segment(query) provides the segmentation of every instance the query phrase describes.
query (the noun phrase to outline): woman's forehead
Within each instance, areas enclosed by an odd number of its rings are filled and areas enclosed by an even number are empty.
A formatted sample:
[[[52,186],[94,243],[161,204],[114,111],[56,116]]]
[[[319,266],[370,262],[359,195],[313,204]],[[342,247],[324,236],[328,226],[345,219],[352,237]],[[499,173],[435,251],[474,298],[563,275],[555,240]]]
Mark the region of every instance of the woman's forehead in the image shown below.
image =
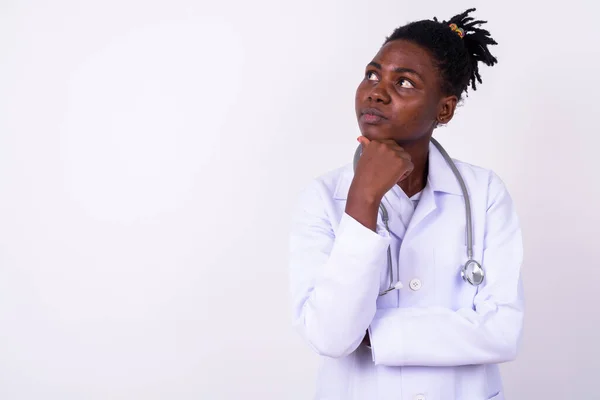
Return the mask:
[[[396,68],[410,68],[426,74],[428,69],[433,73],[435,70],[432,58],[429,52],[424,48],[412,42],[404,40],[394,40],[385,44],[374,57],[373,61],[381,65],[383,70],[392,70]]]

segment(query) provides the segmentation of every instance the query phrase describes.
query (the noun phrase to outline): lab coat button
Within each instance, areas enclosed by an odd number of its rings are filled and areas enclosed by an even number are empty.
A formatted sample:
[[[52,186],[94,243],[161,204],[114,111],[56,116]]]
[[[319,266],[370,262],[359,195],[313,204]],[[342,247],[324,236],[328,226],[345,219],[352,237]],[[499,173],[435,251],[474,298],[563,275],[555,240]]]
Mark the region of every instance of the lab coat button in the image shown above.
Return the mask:
[[[415,278],[416,279],[412,279],[409,284],[410,288],[414,291],[419,291],[422,285],[422,284],[420,280]],[[417,400],[419,400],[418,398]]]
[[[426,400],[426,399],[425,395],[421,394],[419,394],[415,396],[414,399],[415,400]]]

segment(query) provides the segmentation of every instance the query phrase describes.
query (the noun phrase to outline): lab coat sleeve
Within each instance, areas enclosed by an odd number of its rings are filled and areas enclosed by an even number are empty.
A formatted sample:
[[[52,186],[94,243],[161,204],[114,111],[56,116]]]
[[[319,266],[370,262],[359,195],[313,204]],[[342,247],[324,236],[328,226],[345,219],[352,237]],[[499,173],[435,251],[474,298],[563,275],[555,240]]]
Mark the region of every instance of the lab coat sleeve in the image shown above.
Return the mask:
[[[378,309],[369,329],[374,363],[389,366],[455,366],[507,362],[516,357],[522,334],[524,304],[521,271],[523,255],[521,230],[513,203],[502,181],[492,172],[489,185],[483,259],[483,265],[486,276],[474,299],[474,308],[466,308],[455,311],[444,307]]]
[[[323,185],[314,180],[302,193],[292,219],[290,242],[290,280],[294,326],[317,354],[332,357],[342,357],[351,353],[359,346],[375,313],[379,287],[380,266],[386,262],[386,251],[391,239],[386,231],[379,229],[375,232],[364,226],[346,213],[342,215],[334,234],[327,205],[331,201]]]

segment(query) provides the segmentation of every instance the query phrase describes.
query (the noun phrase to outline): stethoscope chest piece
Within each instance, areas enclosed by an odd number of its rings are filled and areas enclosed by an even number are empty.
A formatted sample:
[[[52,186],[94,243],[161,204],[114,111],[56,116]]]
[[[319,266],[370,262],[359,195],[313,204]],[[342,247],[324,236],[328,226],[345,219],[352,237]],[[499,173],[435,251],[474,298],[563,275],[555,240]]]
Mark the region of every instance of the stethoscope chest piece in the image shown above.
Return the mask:
[[[469,283],[474,286],[478,286],[483,282],[484,278],[484,271],[480,264],[476,261],[471,259],[464,265],[461,271],[461,275],[464,281]]]

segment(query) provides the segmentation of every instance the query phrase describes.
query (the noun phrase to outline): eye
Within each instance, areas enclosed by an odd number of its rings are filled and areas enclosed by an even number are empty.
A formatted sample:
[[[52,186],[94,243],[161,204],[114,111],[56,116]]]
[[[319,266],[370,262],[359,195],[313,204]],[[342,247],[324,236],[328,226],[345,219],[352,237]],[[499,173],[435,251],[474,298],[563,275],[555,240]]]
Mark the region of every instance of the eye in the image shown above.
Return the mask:
[[[367,71],[365,76],[367,80],[378,80],[378,78],[376,74],[372,71]]]
[[[400,86],[403,88],[414,88],[414,85],[408,80],[403,78],[398,81],[399,86]]]

